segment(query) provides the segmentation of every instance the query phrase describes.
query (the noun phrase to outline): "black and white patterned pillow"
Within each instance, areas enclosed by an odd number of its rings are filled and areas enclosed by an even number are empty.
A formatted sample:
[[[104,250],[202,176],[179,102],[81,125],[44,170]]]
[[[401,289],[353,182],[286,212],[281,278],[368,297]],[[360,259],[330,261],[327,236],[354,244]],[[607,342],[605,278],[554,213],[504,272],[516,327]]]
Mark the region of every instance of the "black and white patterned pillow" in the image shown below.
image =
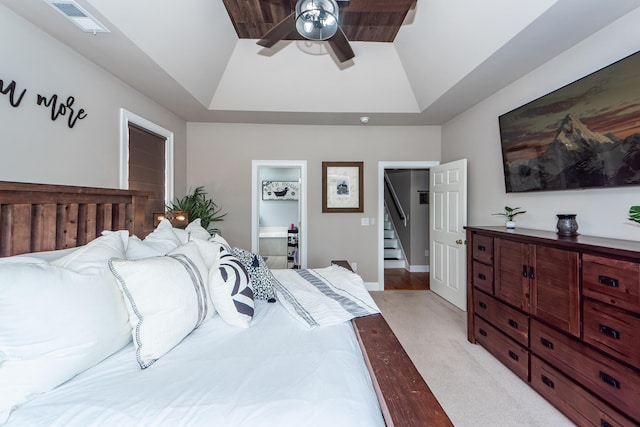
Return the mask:
[[[275,302],[276,293],[274,285],[277,281],[263,260],[260,256],[240,248],[234,247],[231,252],[234,256],[240,260],[249,274],[254,294],[255,299],[264,300],[271,302]]]
[[[251,287],[248,273],[240,261],[228,251],[222,249],[218,264],[209,270],[209,287],[211,292],[211,296],[216,309],[224,321],[233,326],[248,328],[254,314],[254,296]]]

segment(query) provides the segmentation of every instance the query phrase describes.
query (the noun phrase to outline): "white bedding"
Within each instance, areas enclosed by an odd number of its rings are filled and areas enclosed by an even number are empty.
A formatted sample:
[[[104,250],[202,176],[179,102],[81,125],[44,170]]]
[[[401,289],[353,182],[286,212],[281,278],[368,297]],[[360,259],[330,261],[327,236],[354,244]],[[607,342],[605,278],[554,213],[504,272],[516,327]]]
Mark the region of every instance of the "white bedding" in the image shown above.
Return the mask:
[[[275,284],[276,292],[279,300],[290,314],[308,327],[324,326],[344,322],[354,318],[379,313],[379,309],[366,289],[360,276],[342,267],[334,265],[325,268],[313,269],[292,269],[272,270],[274,276],[280,283]]]
[[[140,370],[131,344],[99,364],[58,387],[26,403],[13,412],[6,426],[13,426],[218,426],[222,427],[355,426],[372,427],[384,425],[378,402],[352,327],[349,322],[309,329],[291,317],[281,304],[256,301],[255,315],[248,330],[229,326],[218,315],[194,331],[181,343],[147,369]]]

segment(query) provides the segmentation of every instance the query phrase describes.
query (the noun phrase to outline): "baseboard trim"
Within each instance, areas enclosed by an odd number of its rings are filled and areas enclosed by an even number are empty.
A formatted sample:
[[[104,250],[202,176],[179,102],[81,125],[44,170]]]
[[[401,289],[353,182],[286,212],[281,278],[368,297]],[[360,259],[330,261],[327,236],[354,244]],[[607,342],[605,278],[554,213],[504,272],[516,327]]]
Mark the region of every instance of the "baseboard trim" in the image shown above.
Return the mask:
[[[384,268],[406,268],[406,260],[393,260],[385,259],[384,262]]]
[[[381,288],[379,282],[364,282],[364,285],[367,291],[371,292],[372,291],[381,291],[385,290]]]
[[[407,271],[412,272],[430,272],[430,265],[408,265],[406,268]]]

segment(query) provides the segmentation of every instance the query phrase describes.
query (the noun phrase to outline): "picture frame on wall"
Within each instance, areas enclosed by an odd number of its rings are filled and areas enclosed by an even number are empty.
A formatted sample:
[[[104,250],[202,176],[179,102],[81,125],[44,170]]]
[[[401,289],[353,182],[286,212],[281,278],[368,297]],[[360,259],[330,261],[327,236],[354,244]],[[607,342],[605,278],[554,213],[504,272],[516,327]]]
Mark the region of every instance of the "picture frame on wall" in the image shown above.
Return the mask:
[[[351,213],[364,212],[363,162],[322,162],[322,213]]]
[[[296,181],[262,181],[262,200],[299,200],[299,190],[300,184]]]

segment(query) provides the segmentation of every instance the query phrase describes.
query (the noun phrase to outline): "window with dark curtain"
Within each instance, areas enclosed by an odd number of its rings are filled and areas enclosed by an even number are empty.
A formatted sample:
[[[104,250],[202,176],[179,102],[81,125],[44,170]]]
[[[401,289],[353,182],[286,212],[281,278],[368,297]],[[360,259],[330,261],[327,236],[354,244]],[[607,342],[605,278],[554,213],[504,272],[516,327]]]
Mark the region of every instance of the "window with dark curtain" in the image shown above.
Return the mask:
[[[166,139],[153,133],[129,123],[129,189],[149,191],[154,195],[149,199],[146,211],[148,216],[146,224],[154,224],[151,216],[153,212],[163,212],[165,209],[165,150]]]

